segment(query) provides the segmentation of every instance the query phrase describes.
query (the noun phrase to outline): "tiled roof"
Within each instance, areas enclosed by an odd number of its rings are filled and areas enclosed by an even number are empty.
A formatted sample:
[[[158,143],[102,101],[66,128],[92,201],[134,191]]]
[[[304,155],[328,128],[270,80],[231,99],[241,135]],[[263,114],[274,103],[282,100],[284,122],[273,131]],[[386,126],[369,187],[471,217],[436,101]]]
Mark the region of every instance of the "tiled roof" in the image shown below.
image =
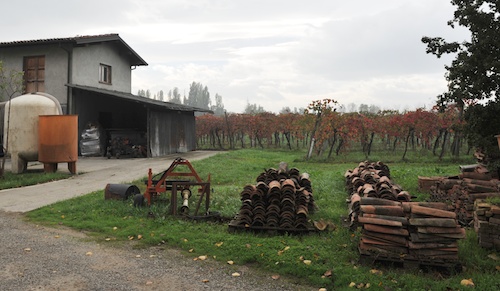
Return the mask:
[[[68,43],[76,45],[94,43],[111,41],[115,41],[120,43],[124,48],[130,52],[133,57],[133,65],[147,65],[147,63],[127,44],[121,38],[118,34],[104,34],[100,35],[92,35],[80,36],[78,35],[74,37],[60,38],[41,39],[33,40],[25,40],[6,42],[0,42],[0,49],[2,48],[23,46],[40,45],[52,44],[63,43]]]
[[[118,91],[114,91],[93,87],[85,86],[74,84],[66,84],[68,87],[95,93],[103,94],[116,97],[143,104],[148,104],[148,105],[170,110],[199,112],[212,113],[213,115],[213,111],[206,109],[199,108],[185,105],[168,102],[157,100],[128,93]]]

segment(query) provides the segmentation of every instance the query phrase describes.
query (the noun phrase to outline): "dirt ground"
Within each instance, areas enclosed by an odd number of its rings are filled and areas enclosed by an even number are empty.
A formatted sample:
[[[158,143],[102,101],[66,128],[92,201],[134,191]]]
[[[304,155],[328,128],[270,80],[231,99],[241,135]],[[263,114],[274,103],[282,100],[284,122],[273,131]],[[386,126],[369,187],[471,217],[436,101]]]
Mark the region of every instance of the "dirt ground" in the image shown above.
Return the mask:
[[[160,246],[148,248],[134,248],[133,244],[113,245],[105,241],[100,243],[89,237],[85,233],[62,227],[52,228],[37,225],[24,221],[24,216],[19,213],[0,212],[0,281],[2,290],[318,290],[310,287],[298,285],[286,278],[273,279],[271,274],[243,266],[227,265],[210,258],[204,261],[185,256],[180,251]],[[236,272],[241,276],[233,276]]]

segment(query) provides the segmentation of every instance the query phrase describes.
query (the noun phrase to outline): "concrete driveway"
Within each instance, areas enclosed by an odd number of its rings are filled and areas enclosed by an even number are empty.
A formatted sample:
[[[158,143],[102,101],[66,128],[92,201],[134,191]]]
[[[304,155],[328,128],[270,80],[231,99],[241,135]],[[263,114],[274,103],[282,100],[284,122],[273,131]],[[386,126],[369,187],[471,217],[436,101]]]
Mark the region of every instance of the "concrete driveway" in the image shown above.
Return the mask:
[[[175,158],[181,157],[190,161],[200,160],[220,153],[215,151],[192,151],[194,152],[181,153],[158,158],[122,159],[108,159],[104,157],[79,157],[76,168],[79,174],[67,179],[36,185],[19,188],[2,190],[0,192],[0,211],[11,212],[27,212],[63,200],[83,195],[99,190],[103,190],[107,184],[128,183],[146,176],[150,167],[154,174],[166,170],[171,164]],[[43,165],[39,163],[32,163],[28,166],[28,170],[39,169],[43,169]],[[66,163],[60,163],[58,166],[60,172],[68,172]],[[10,171],[10,165],[6,165],[5,169]],[[203,180],[207,177],[201,177]]]

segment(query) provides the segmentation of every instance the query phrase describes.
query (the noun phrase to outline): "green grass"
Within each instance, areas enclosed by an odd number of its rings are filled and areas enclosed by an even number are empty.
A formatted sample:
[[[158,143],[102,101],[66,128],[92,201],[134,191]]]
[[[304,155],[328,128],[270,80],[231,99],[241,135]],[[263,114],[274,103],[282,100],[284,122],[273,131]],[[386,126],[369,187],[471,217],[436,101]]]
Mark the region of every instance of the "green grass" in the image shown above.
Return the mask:
[[[358,263],[359,255],[357,249],[359,233],[349,231],[341,226],[341,216],[347,215],[346,194],[343,176],[346,170],[354,168],[363,159],[354,154],[335,158],[331,160],[320,159],[304,160],[305,152],[297,152],[247,149],[224,153],[204,160],[191,162],[204,181],[210,173],[213,191],[210,210],[218,212],[224,217],[231,218],[236,214],[241,206],[240,193],[245,185],[254,184],[257,177],[264,169],[277,168],[280,161],[287,162],[289,166],[310,174],[314,198],[319,209],[310,219],[326,219],[337,225],[336,231],[299,235],[271,235],[240,232],[230,233],[226,223],[188,221],[168,214],[168,204],[160,202],[144,208],[134,208],[131,201],[104,200],[104,192],[100,191],[35,210],[25,215],[31,221],[57,227],[61,225],[85,231],[96,241],[111,244],[132,244],[136,247],[147,247],[160,244],[183,250],[188,257],[208,256],[210,260],[225,262],[231,260],[237,265],[248,265],[267,270],[270,274],[279,274],[313,286],[336,290],[349,289],[350,282],[368,284],[372,290],[464,290],[459,281],[465,278],[471,278],[479,290],[500,289],[499,274],[495,267],[500,264],[487,256],[492,252],[479,248],[474,230],[468,230],[466,239],[460,242],[459,255],[465,270],[460,274],[444,275],[436,270],[429,272],[412,271],[390,266],[366,266]],[[417,176],[438,176],[455,175],[459,173],[458,165],[472,163],[471,159],[437,161],[428,156],[423,156],[416,153],[403,162],[398,156],[388,154],[370,160],[381,160],[389,166],[393,180],[421,200],[425,200],[426,194],[418,192]],[[132,183],[143,189],[145,183],[141,180]],[[380,269],[381,273],[371,273],[372,268]],[[303,260],[312,260],[310,265],[303,264]],[[324,276],[326,271],[331,271],[332,276]],[[154,219],[148,218],[149,211],[154,215]]]
[[[59,172],[51,173],[46,173],[41,170],[31,170],[20,174],[14,174],[8,171],[4,172],[3,178],[0,178],[0,190],[12,188],[16,188],[44,183],[69,178],[71,175],[67,173],[57,173]]]

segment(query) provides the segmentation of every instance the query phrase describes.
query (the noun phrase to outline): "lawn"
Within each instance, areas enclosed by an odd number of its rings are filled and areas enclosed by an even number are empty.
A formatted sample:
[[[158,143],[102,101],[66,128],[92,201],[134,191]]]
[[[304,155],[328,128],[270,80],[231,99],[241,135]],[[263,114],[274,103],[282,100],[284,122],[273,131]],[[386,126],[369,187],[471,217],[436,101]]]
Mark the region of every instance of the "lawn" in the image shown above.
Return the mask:
[[[238,266],[245,265],[266,270],[270,276],[277,275],[292,278],[298,282],[330,290],[346,289],[360,287],[375,290],[462,290],[467,288],[459,284],[463,278],[471,279],[479,290],[500,290],[498,252],[479,248],[474,230],[467,230],[467,238],[460,241],[459,255],[463,268],[462,272],[449,274],[441,270],[420,271],[406,270],[398,266],[360,264],[357,246],[359,235],[358,231],[353,232],[342,226],[342,217],[347,216],[346,192],[344,185],[344,173],[366,158],[354,154],[336,157],[330,160],[314,159],[306,162],[304,152],[294,151],[244,149],[223,153],[204,160],[191,162],[199,175],[205,180],[210,173],[212,190],[210,211],[219,213],[224,218],[222,222],[192,221],[169,215],[167,202],[156,202],[151,207],[135,208],[132,201],[104,200],[104,192],[100,191],[38,209],[26,214],[27,220],[56,227],[61,225],[85,231],[97,241],[111,245],[134,244],[137,248],[162,245],[183,250],[187,258],[215,260],[225,263],[230,262],[237,272]],[[245,185],[256,184],[256,177],[266,169],[277,168],[282,160],[290,166],[310,175],[314,197],[318,210],[308,217],[312,220],[324,219],[336,225],[336,230],[297,235],[289,234],[270,234],[247,232],[228,232],[228,221],[235,216],[241,206],[240,194]],[[404,162],[395,154],[389,152],[373,156],[370,160],[380,160],[389,166],[393,181],[423,202],[428,194],[418,192],[418,176],[438,176],[455,175],[459,173],[459,165],[475,163],[469,156],[459,160],[448,158],[440,162],[428,153],[411,153]],[[130,181],[144,191],[144,180]]]

